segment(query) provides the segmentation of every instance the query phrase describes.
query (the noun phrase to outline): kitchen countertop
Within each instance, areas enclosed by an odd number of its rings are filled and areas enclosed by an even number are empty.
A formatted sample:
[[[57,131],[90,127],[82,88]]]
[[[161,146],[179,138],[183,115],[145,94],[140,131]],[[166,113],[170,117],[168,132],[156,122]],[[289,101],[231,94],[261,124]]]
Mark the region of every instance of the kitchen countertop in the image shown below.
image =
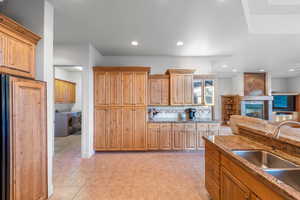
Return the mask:
[[[296,200],[300,200],[300,191],[296,190],[290,186],[280,181],[273,176],[265,172],[260,168],[241,157],[231,152],[231,150],[240,150],[244,149],[251,150],[258,150],[256,149],[268,151],[286,159],[299,165],[300,165],[300,159],[296,157],[280,151],[276,150],[272,150],[272,148],[259,143],[240,135],[233,135],[231,136],[215,136],[203,137],[205,141],[210,143],[216,146],[219,150],[221,152],[225,155],[231,158],[241,167],[251,174],[263,181],[263,183],[267,185],[275,191],[286,198]]]

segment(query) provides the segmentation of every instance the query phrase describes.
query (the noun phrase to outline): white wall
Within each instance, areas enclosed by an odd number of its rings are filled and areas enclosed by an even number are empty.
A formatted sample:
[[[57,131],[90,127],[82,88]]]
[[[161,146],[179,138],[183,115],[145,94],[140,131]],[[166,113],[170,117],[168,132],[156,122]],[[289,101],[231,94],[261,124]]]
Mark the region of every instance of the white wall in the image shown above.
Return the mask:
[[[232,78],[218,78],[217,81],[215,91],[216,99],[214,112],[216,121],[217,120],[221,120],[221,95],[228,95],[232,94]]]
[[[55,78],[56,78],[72,82],[76,83],[76,100],[75,104],[71,104],[71,110],[75,112],[78,111],[82,111],[82,72],[80,71],[69,71],[62,69],[58,68],[60,67],[55,67]],[[56,109],[62,108],[62,106],[55,104]],[[69,107],[69,106],[70,105],[66,106]]]
[[[288,78],[272,78],[271,80],[271,84],[272,92],[288,92]]]
[[[52,172],[53,162],[53,154],[54,146],[53,142],[54,138],[54,94],[53,87],[54,89],[53,80],[53,32],[54,10],[53,6],[50,1],[46,0],[28,0],[24,1],[16,0],[10,0],[4,2],[1,7],[1,12],[11,18],[16,20],[16,21],[42,37],[37,46],[36,53],[36,78],[43,81],[47,82],[47,118],[48,150],[48,191],[49,197],[53,192]]]
[[[69,65],[88,66],[89,64],[89,45],[87,44],[54,44],[54,65]]]
[[[232,94],[237,95],[244,96],[244,75],[243,73],[239,73],[233,77],[232,80]]]
[[[292,78],[288,78],[287,84],[288,92],[296,92],[300,93],[300,77],[294,77]]]
[[[167,69],[174,68],[181,68],[198,69],[197,73],[201,73],[206,74],[211,73],[212,69],[211,63],[209,58],[189,57],[181,57],[161,56],[104,56],[101,65],[106,66],[147,66],[151,67],[151,74],[164,74]]]

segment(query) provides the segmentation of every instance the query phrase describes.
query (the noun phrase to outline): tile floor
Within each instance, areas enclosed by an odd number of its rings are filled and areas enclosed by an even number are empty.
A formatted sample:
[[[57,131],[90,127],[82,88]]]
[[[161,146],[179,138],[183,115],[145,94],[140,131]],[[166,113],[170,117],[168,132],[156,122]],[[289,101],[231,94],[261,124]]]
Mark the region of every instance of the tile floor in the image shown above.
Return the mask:
[[[204,156],[203,152],[190,153],[180,152],[148,152],[144,153],[140,152],[122,153],[98,153],[90,159],[80,159],[80,136],[72,136],[65,138],[58,138],[56,145],[59,149],[55,155],[54,168],[54,194],[49,200],[208,200],[209,198],[204,186]]]

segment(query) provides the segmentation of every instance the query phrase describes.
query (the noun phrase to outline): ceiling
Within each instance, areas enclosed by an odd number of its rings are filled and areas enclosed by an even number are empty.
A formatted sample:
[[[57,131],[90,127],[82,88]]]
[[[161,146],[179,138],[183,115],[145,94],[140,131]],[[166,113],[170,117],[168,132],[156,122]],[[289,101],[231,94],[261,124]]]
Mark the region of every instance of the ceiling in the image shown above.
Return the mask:
[[[261,15],[300,15],[300,5],[274,5],[269,3],[277,0],[148,0],[53,0],[55,8],[55,43],[79,43],[90,42],[105,56],[209,56],[213,64],[213,71],[225,74],[232,74],[232,70],[241,71],[255,71],[262,69],[273,72],[274,76],[285,77],[298,75],[300,71],[300,34],[250,34],[248,30],[248,22],[247,18],[250,14]],[[135,47],[130,44],[134,40],[139,41],[139,46]],[[243,1],[248,3],[248,13],[244,10]],[[176,46],[177,41],[184,41],[184,46]],[[289,68],[296,68],[294,72],[288,72]]]

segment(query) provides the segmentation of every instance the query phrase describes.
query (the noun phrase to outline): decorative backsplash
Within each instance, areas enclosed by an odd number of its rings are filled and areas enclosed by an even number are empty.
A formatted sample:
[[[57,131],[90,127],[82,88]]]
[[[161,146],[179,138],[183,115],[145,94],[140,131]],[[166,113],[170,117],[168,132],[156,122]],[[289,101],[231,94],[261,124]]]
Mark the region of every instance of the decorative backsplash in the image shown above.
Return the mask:
[[[212,113],[212,107],[210,106],[181,106],[177,107],[171,106],[149,106],[148,109],[148,117],[149,121],[181,121],[190,120],[189,118],[189,114],[186,110],[190,108],[196,109],[196,111],[195,120],[200,121],[209,121],[213,120]]]

